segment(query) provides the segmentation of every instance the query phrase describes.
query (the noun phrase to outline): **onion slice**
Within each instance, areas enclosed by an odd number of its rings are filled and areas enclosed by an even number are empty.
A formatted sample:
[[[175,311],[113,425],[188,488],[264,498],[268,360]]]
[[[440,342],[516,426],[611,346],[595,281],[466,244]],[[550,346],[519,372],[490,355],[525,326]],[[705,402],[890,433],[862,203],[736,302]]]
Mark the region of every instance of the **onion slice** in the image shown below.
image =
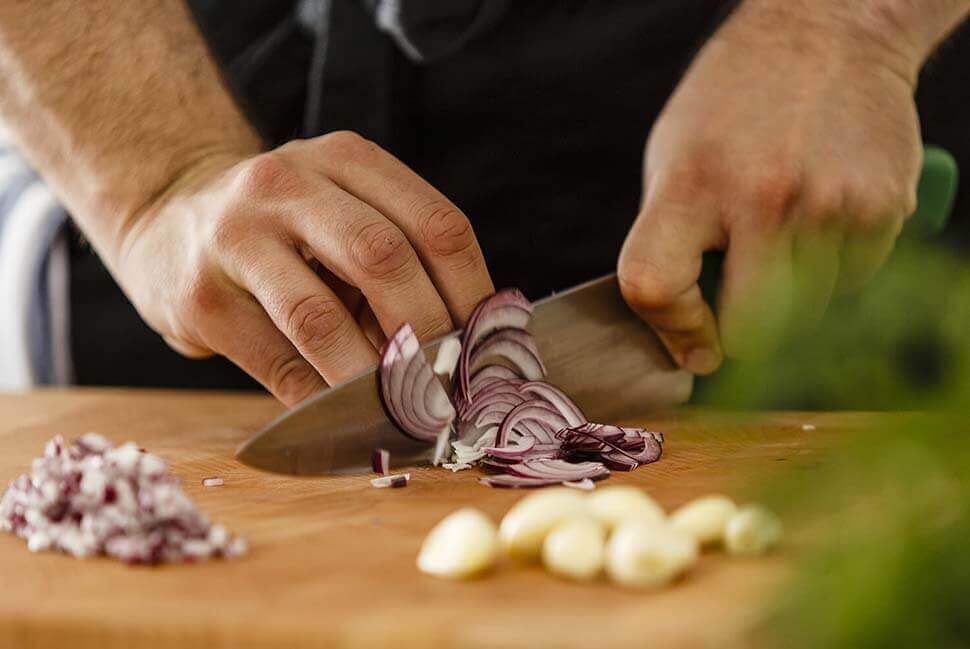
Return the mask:
[[[406,434],[420,441],[434,442],[443,431],[449,429],[457,413],[445,390],[437,379],[410,325],[405,322],[388,341],[382,350],[380,366],[378,373],[382,402],[392,421]]]

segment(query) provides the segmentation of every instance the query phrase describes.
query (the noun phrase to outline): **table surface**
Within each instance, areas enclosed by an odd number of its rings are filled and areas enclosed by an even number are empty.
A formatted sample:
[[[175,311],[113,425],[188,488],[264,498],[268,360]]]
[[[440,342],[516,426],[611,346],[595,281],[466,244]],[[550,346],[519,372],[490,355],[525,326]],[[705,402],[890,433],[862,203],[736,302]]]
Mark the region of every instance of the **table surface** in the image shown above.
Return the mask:
[[[422,539],[437,520],[460,506],[475,505],[497,520],[524,492],[492,489],[476,484],[477,472],[417,468],[407,489],[372,489],[367,476],[309,478],[272,475],[248,468],[232,458],[237,445],[282,409],[272,399],[259,395],[195,392],[73,389],[0,396],[0,486],[26,470],[47,439],[58,433],[69,438],[93,429],[117,443],[132,440],[166,459],[204,513],[250,541],[250,554],[236,560],[157,567],[129,567],[104,559],[77,560],[53,553],[31,554],[22,539],[0,534],[0,647],[248,647],[323,646],[549,647],[676,646],[744,645],[743,639],[786,574],[792,546],[767,559],[739,559],[712,552],[682,581],[658,591],[630,591],[606,583],[578,584],[557,579],[537,568],[503,563],[491,575],[469,582],[450,582],[421,575],[413,564]],[[667,434],[663,460],[629,474],[615,474],[607,483],[641,485],[668,509],[715,490],[741,499],[754,485],[785,466],[817,463],[837,436],[865,426],[870,416],[859,413],[767,413],[740,415],[686,409],[641,416],[629,421]],[[202,488],[199,479],[215,474],[226,481],[222,488]],[[815,431],[802,431],[805,422],[815,424]]]

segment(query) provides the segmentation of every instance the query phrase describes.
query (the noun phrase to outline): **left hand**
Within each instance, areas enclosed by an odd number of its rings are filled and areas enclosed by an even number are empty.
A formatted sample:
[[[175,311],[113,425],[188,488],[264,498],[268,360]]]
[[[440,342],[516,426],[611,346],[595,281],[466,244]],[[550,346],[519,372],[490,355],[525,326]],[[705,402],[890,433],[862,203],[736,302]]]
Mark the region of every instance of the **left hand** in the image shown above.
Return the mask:
[[[890,253],[905,217],[913,211],[922,151],[913,94],[918,64],[903,47],[898,49],[837,19],[819,15],[793,16],[785,4],[769,13],[752,4],[742,7],[703,48],[655,124],[646,147],[642,208],[619,257],[619,280],[625,299],[656,331],[678,364],[697,374],[706,374],[718,368],[723,354],[741,356],[797,327],[818,320],[835,292],[859,287],[873,275]],[[717,320],[697,285],[704,251],[726,249]]]

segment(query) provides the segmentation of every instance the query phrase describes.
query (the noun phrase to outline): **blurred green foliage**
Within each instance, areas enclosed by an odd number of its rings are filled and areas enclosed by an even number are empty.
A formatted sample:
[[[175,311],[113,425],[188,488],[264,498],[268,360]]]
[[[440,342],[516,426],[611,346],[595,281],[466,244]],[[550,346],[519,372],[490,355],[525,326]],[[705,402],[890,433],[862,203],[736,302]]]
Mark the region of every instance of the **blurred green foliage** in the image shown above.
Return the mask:
[[[812,470],[801,468],[766,486],[759,496],[812,539],[788,591],[780,598],[766,628],[769,646],[841,649],[901,647],[970,647],[970,339],[970,264],[939,247],[911,242],[902,244],[888,264],[861,294],[837,300],[819,327],[791,339],[780,351],[762,354],[762,361],[731,365],[701,387],[701,400],[708,405],[745,409],[783,408],[924,411],[933,415],[897,415],[878,429],[851,435]]]

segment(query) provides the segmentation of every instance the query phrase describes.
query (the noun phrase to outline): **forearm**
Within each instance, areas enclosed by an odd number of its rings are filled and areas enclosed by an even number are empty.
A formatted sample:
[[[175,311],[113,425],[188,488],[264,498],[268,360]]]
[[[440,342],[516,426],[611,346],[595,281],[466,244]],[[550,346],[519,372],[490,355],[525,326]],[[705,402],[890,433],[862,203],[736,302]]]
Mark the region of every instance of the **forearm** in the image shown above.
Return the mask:
[[[790,42],[795,32],[798,40],[796,46],[809,52],[817,48],[851,50],[855,56],[871,55],[892,67],[901,75],[914,84],[921,66],[945,37],[970,15],[970,0],[863,0],[848,2],[841,0],[744,0],[726,26],[728,32],[757,32],[759,38],[780,39]]]
[[[92,3],[75,0],[10,0],[0,3],[0,116],[15,141],[55,189],[103,255],[110,257],[124,234],[126,224],[188,168],[212,156],[240,156],[259,149],[258,139],[232,100],[182,0],[100,0]]]

